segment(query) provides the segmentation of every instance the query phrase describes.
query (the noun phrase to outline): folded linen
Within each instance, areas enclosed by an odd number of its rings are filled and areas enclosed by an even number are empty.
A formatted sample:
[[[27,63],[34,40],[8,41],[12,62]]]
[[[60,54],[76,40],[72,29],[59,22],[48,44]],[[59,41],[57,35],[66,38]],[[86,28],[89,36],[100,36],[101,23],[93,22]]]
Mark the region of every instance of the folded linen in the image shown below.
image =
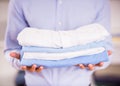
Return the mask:
[[[75,46],[67,48],[51,48],[45,47],[31,46],[23,46],[22,48],[22,52],[40,52],[53,53],[57,53],[70,52],[78,51],[83,50],[94,48],[103,47],[106,49],[106,46],[104,46],[108,44],[108,42],[104,40],[104,41],[95,42],[84,45]]]
[[[31,66],[32,64],[36,64],[37,66],[41,66],[41,65],[45,67],[61,67],[72,66],[78,64],[82,63],[80,64],[87,64],[85,65],[90,64],[96,64],[100,62],[105,62],[109,60],[108,57],[107,53],[105,50],[104,52],[97,54],[92,55],[80,56],[73,58],[66,59],[60,60],[49,60],[35,59],[28,59],[22,58],[21,61],[21,65]]]
[[[102,25],[98,24],[92,24],[84,26],[83,26],[74,30],[62,31],[55,31],[42,29],[34,28],[25,28],[24,30],[20,32],[17,38],[19,40],[19,44],[23,46],[32,46],[47,47],[58,48],[62,48],[60,47],[64,48],[80,45],[86,45],[86,44],[98,41],[104,40],[110,35]],[[34,37],[34,41],[33,39]]]
[[[23,57],[23,58],[28,59],[36,59],[49,60],[59,60],[72,58],[80,56],[91,55],[98,54],[106,50],[105,49],[104,47],[100,47],[98,48],[94,48],[83,50],[73,52],[69,52],[57,53],[53,53],[39,52],[24,52]]]
[[[19,34],[17,38],[19,43],[22,47],[21,54],[21,63],[22,65],[31,66],[32,64],[36,64],[38,66],[42,65],[46,67],[55,67],[70,66],[82,63],[87,65],[88,63],[94,64],[98,63],[102,61],[108,61],[108,57],[107,53],[106,46],[108,42],[106,40],[110,35],[105,29],[104,27],[98,24],[92,24],[90,25],[84,26],[75,30],[63,31],[54,31],[41,29],[33,28],[26,28],[22,31]]]

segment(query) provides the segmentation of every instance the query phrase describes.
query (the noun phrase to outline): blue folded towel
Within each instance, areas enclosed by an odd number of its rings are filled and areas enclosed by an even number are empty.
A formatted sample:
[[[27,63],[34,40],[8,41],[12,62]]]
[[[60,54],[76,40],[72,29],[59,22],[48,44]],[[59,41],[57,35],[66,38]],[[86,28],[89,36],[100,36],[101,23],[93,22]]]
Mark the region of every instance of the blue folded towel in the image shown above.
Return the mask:
[[[105,47],[106,44],[107,46],[107,42],[105,41],[98,41],[100,42],[95,42],[84,45],[75,46],[67,48],[51,48],[43,47],[29,46],[23,46],[22,49],[22,53],[27,52],[42,52],[53,53],[57,53],[60,52],[58,53],[65,52],[70,52],[75,51],[88,49],[93,48],[101,47]]]
[[[36,64],[37,66],[41,66],[41,65],[45,67],[60,67],[71,66],[82,63],[83,64],[87,64],[85,65],[90,64],[96,64],[100,62],[103,62],[108,61],[108,56],[106,51],[103,52],[98,54],[93,55],[81,56],[73,58],[61,60],[55,60],[57,61],[53,60],[40,60],[36,59],[38,60],[32,59],[33,60],[23,59],[25,58],[21,59],[21,63],[22,65],[31,66],[32,64]]]
[[[67,66],[71,66],[82,63],[83,64],[96,64],[102,61],[103,62],[108,61],[108,57],[107,52],[106,50],[101,53],[97,54],[91,55],[80,56],[72,58],[59,60],[50,60],[34,59],[27,59],[23,58],[24,51],[25,52],[42,52],[53,53],[70,52],[75,51],[88,49],[93,48],[100,47],[104,47],[105,44],[106,46],[106,42],[104,41],[98,41],[100,42],[96,42],[90,43],[86,45],[80,46],[76,46],[68,48],[57,48],[59,49],[53,48],[38,47],[32,46],[24,46],[22,47],[21,56],[21,63],[22,65],[31,66],[32,64],[36,64],[38,66],[43,65],[41,66],[48,67],[60,67]]]

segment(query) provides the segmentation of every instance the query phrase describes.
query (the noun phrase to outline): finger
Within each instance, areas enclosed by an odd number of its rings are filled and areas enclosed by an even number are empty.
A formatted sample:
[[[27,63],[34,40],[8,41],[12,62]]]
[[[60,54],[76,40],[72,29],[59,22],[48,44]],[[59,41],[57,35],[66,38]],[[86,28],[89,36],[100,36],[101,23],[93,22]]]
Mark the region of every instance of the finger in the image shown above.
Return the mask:
[[[35,70],[37,71],[35,72],[41,72],[42,71],[44,67],[42,66],[41,66]]]
[[[25,66],[21,66],[21,69],[25,71],[26,69],[27,71],[27,67]]]
[[[94,66],[99,66],[100,67],[104,65],[104,62],[101,62],[97,64]]]
[[[108,55],[109,57],[112,53],[112,51],[108,50]]]
[[[12,57],[18,59],[20,59],[20,54],[19,54],[15,52],[11,52],[10,55]]]
[[[82,64],[77,65],[82,69],[85,69],[85,66]]]
[[[90,64],[88,64],[88,69],[90,70],[94,70],[94,65]]]
[[[28,71],[32,72],[36,72],[35,71],[37,67],[36,65],[32,65],[32,67],[28,67]]]

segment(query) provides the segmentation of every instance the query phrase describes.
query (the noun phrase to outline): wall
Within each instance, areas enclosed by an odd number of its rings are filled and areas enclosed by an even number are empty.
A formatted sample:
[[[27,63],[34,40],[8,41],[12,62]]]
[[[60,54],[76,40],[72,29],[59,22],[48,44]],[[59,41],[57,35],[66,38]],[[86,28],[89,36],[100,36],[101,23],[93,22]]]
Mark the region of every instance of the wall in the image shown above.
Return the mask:
[[[113,35],[119,35],[120,37],[120,0],[111,0],[111,24],[112,30],[111,30]]]

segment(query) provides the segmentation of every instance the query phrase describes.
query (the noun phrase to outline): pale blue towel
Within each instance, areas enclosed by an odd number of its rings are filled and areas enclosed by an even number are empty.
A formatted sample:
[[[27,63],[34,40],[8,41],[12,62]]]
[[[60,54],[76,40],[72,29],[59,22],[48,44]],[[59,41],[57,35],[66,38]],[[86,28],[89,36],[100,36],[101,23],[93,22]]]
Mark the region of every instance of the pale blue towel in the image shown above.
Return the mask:
[[[69,59],[59,60],[37,60],[39,59],[35,60],[35,59],[30,60],[22,58],[24,52],[40,52],[55,53],[68,52],[82,50],[93,48],[100,47],[104,47],[104,44],[105,46],[107,42],[103,41],[98,41],[100,42],[96,42],[81,46],[76,46],[68,48],[57,48],[59,49],[53,48],[46,48],[42,47],[28,46],[23,46],[21,52],[21,64],[24,65],[31,66],[32,64],[36,64],[38,66],[42,65],[46,67],[59,67],[66,66],[70,66],[82,63],[88,65],[86,64],[92,63],[90,64],[95,64],[100,62],[103,61],[108,61],[108,56],[106,51],[103,52],[98,54],[91,55],[81,56]]]
[[[22,53],[25,52],[42,52],[53,53],[57,53],[60,52],[58,53],[65,52],[70,52],[75,51],[88,49],[92,48],[101,47],[105,47],[106,49],[105,45],[107,44],[107,41],[98,41],[100,42],[95,42],[84,45],[79,46],[75,46],[67,48],[52,48],[42,47],[28,46],[23,46],[22,49]]]
[[[104,61],[102,62],[108,61],[108,56],[106,51],[103,52],[98,54],[93,55],[81,56],[69,59],[59,60],[54,61],[56,60],[52,61],[54,60],[37,60],[39,59],[35,60],[36,59],[31,60],[25,59],[21,59],[21,65],[31,66],[32,64],[36,64],[38,66],[43,65],[41,66],[48,67],[60,67],[71,66],[82,63],[83,64],[87,64],[85,65],[90,64],[96,64],[102,61]]]

